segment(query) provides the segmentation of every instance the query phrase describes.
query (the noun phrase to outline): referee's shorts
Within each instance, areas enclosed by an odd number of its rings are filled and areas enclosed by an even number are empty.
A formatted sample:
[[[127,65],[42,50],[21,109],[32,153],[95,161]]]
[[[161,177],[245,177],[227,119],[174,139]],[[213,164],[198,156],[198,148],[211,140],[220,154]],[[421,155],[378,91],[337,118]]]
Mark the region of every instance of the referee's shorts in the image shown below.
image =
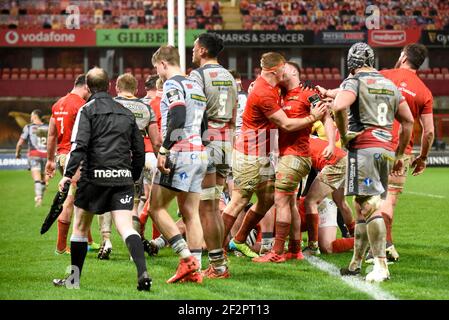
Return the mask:
[[[79,181],[77,185],[77,190],[74,204],[78,207],[95,214],[102,214],[106,212],[120,210],[132,210],[134,203],[134,185],[116,186],[99,186],[86,181]]]

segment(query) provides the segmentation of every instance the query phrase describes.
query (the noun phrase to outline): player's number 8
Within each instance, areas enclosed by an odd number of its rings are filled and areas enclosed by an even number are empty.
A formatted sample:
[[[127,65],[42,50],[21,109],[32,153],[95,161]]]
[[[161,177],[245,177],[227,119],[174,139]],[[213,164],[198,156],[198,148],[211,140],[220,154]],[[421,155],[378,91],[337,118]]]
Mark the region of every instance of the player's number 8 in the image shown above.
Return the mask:
[[[380,126],[385,126],[387,125],[387,121],[388,105],[385,103],[380,103],[377,108],[378,113],[377,117],[378,123]]]

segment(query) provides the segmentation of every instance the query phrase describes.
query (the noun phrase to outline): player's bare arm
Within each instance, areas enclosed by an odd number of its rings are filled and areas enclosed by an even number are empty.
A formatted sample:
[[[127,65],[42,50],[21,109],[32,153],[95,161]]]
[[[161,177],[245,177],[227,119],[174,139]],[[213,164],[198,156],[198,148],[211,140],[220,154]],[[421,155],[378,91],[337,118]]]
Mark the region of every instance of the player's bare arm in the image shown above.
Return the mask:
[[[47,140],[47,163],[45,169],[45,174],[51,178],[54,176],[56,168],[55,157],[57,142],[57,130],[55,121],[53,117],[51,117],[49,123],[48,135]]]
[[[159,133],[157,122],[151,122],[148,127],[147,129],[148,133],[153,149],[157,157],[157,154],[162,144],[162,139]]]
[[[21,157],[21,151],[22,147],[25,142],[26,141],[22,138],[20,138],[16,146],[16,150],[15,155],[16,159],[20,159]]]
[[[419,156],[415,158],[413,162],[412,161],[412,166],[414,169],[412,173],[414,176],[419,175],[425,171],[426,165],[426,161],[431,147],[433,143],[434,137],[434,131],[433,114],[431,113],[429,114],[422,114],[419,119],[420,123],[422,127],[421,148]]]
[[[328,145],[323,152],[323,155],[325,159],[330,159],[332,156],[334,152],[335,148],[335,129],[334,122],[330,114],[329,110],[327,110],[323,118],[326,135],[326,136],[328,140]]]
[[[347,110],[356,100],[356,96],[352,92],[344,90],[342,91],[340,90],[335,98],[332,108],[335,113],[335,118],[338,130],[339,130],[341,137],[342,144],[345,145],[351,140],[361,133],[348,132],[347,127],[348,127]]]
[[[296,131],[311,125],[316,121],[322,118],[327,111],[327,106],[324,102],[319,102],[311,111],[310,115],[304,118],[291,118],[287,117],[287,116],[283,110],[279,110],[269,116],[268,117],[270,121],[277,125],[281,129],[289,132]]]
[[[393,168],[392,174],[397,176],[402,175],[404,167],[403,159],[405,150],[407,145],[410,140],[413,128],[414,119],[409,107],[405,100],[399,104],[398,110],[395,116],[395,119],[398,120],[401,124],[402,129],[399,136],[399,143],[398,147],[396,151],[396,157],[395,162]]]

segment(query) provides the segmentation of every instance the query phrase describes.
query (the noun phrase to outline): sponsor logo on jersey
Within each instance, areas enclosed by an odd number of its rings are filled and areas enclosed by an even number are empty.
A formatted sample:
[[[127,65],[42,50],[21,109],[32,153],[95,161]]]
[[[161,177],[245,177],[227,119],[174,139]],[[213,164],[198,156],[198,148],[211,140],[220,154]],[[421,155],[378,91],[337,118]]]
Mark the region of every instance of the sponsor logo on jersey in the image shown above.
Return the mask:
[[[372,88],[368,88],[368,92],[371,94],[383,95],[387,95],[394,96],[394,91],[387,89],[384,88],[380,89]]]
[[[392,140],[392,136],[391,133],[385,130],[380,129],[376,129],[371,132],[374,137],[379,140],[383,142],[389,142]]]
[[[113,169],[115,170],[94,170],[94,177],[97,178],[130,178],[133,176],[132,175],[131,171],[126,169],[122,170],[117,170]]]
[[[181,100],[179,94],[178,90],[174,89],[173,90],[169,90],[166,95],[168,95],[167,96],[169,103],[173,103]]]
[[[227,81],[212,81],[212,86],[232,86],[233,84],[234,83],[230,80],[225,80]]]
[[[191,94],[190,97],[194,100],[200,101],[203,102],[207,102],[207,101],[206,97],[199,95],[195,94]]]
[[[120,201],[122,204],[126,204],[131,202],[133,198],[133,196],[126,195],[125,198],[120,199]]]

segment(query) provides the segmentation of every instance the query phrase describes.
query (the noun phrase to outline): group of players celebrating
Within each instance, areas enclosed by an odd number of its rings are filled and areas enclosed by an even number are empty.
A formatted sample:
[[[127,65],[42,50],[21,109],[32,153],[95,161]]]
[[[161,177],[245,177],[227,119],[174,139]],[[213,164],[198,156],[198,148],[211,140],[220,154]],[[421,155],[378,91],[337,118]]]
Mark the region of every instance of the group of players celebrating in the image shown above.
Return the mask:
[[[65,286],[74,272],[80,275],[87,249],[89,229],[94,214],[99,214],[103,240],[98,256],[107,260],[112,248],[110,237],[112,219],[126,244],[137,269],[139,290],[150,290],[151,282],[143,252],[155,254],[159,248],[169,245],[180,258],[176,273],[166,282],[202,282],[204,278],[214,279],[231,277],[227,256],[232,249],[256,263],[281,263],[291,259],[301,260],[307,255],[355,250],[349,266],[340,270],[343,276],[360,275],[364,258],[375,264],[366,281],[380,282],[390,278],[387,259],[398,260],[391,234],[394,208],[405,181],[408,168],[412,166],[414,175],[422,174],[433,139],[432,94],[415,74],[428,54],[424,46],[417,44],[408,45],[402,51],[394,70],[374,70],[374,52],[366,43],[356,43],[350,48],[347,59],[349,75],[336,90],[300,83],[300,67],[274,51],[263,54],[260,61],[261,75],[251,84],[247,96],[242,90],[239,78],[220,65],[217,58],[224,45],[216,34],[206,33],[198,37],[193,46],[193,61],[198,67],[187,76],[181,71],[178,50],[171,46],[162,46],[151,57],[159,78],[153,76],[146,82],[148,94],[144,99],[137,99],[137,81],[131,74],[118,77],[116,88],[118,96],[113,99],[107,94],[109,79],[103,69],[95,68],[77,78],[74,89],[53,106],[48,135],[48,158],[46,174],[53,177],[58,162],[64,176],[58,187],[71,180],[72,187],[58,222],[58,252],[65,252],[71,213],[75,204],[75,219],[71,242],[72,275],[63,279],[54,279],[54,285]],[[413,121],[420,121],[423,128],[420,155],[413,160]],[[337,239],[337,207],[349,232],[348,238]],[[175,222],[167,211],[175,197],[182,220]],[[153,241],[144,239],[145,223],[149,215],[153,222]],[[344,196],[354,196],[355,220]],[[208,267],[201,268],[203,250],[208,252]],[[302,231],[308,231],[308,244],[302,249]],[[254,231],[258,230],[258,245],[251,241]],[[318,137],[310,134],[319,126]],[[129,123],[129,114],[134,116],[134,124]],[[26,140],[30,127],[21,137]],[[254,193],[257,199],[254,204],[250,202]]]

